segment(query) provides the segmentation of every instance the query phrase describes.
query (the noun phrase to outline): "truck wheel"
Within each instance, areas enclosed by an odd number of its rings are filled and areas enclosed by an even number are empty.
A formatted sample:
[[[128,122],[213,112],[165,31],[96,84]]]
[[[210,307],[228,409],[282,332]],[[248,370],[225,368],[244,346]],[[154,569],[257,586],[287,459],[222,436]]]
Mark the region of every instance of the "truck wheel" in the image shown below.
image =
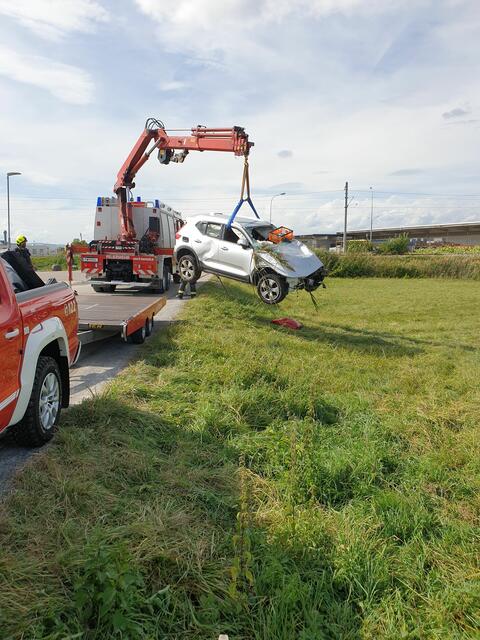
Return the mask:
[[[146,327],[144,324],[142,327],[131,334],[130,338],[132,343],[137,344],[142,344],[145,342],[146,336]]]
[[[14,437],[19,444],[34,447],[38,447],[49,441],[57,430],[62,404],[62,390],[61,377],[58,365],[55,359],[45,356],[41,356],[38,361],[31,396],[25,414],[21,422],[14,428]]]
[[[194,255],[190,253],[187,253],[180,258],[178,262],[178,269],[181,279],[186,282],[190,283],[195,282],[200,278],[201,274],[201,270]]]
[[[264,303],[270,305],[277,304],[285,298],[288,292],[288,285],[284,278],[275,273],[267,273],[260,276],[257,285],[257,291],[260,298]]]
[[[92,285],[93,290],[98,293],[98,292],[103,293],[103,292],[108,293],[114,293],[116,289],[116,285]]]
[[[164,292],[168,291],[170,287],[170,270],[167,264],[164,264],[163,269],[163,288]]]
[[[145,331],[146,337],[148,337],[152,334],[154,322],[153,316],[152,318],[147,318],[145,325]]]

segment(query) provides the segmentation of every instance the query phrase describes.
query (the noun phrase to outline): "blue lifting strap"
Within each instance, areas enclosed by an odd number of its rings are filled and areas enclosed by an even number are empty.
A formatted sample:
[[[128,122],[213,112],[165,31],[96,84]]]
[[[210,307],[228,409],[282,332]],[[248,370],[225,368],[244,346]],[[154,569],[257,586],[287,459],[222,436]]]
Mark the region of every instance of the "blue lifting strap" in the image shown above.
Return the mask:
[[[250,193],[249,172],[248,158],[245,156],[244,164],[244,168],[242,180],[241,196],[239,201],[231,215],[227,223],[226,228],[230,228],[238,212],[244,203],[245,201],[249,204],[255,215],[259,220],[260,218],[251,199]],[[245,198],[245,188],[247,194]]]

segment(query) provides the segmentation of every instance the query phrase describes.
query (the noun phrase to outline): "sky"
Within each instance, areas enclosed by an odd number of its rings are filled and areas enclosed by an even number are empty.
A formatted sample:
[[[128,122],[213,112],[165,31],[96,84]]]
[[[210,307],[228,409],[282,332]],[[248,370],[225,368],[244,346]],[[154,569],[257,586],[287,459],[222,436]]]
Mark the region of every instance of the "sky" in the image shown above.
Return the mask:
[[[0,178],[0,231],[6,228],[6,172],[19,171],[10,181],[12,234],[25,233],[31,242],[65,243],[75,237],[92,238],[96,196],[110,196],[117,172],[151,115],[171,128],[244,126],[254,144],[250,158],[252,197],[261,216],[269,218],[271,205],[273,221],[303,233],[335,232],[343,228],[343,187],[348,179],[350,192],[349,229],[369,228],[373,193],[373,228],[480,220],[480,4],[475,0],[17,0],[0,0]],[[228,154],[192,152],[183,164],[159,165],[154,155],[137,176],[135,195],[150,201],[157,197],[188,217],[200,212],[231,212],[239,198],[243,160]]]

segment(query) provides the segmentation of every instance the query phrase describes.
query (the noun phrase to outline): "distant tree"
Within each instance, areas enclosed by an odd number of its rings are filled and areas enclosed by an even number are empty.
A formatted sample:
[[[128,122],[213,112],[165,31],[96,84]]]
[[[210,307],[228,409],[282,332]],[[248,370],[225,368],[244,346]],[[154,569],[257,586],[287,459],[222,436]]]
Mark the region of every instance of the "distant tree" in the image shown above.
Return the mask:
[[[84,246],[86,246],[89,244],[84,240],[82,240],[78,238],[74,238],[71,243],[72,244]]]
[[[408,235],[404,234],[400,235],[390,239],[378,246],[377,252],[387,254],[404,254],[408,252],[409,246],[410,241]]]

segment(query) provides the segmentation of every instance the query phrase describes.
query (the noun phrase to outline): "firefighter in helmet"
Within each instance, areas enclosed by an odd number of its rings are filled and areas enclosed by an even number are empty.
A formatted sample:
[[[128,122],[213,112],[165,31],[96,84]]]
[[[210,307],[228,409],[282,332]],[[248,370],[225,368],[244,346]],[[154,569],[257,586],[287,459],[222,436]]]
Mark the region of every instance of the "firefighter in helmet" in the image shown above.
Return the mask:
[[[26,264],[30,269],[34,269],[33,265],[30,252],[27,247],[27,239],[25,235],[21,234],[16,238],[16,247],[15,252]]]

